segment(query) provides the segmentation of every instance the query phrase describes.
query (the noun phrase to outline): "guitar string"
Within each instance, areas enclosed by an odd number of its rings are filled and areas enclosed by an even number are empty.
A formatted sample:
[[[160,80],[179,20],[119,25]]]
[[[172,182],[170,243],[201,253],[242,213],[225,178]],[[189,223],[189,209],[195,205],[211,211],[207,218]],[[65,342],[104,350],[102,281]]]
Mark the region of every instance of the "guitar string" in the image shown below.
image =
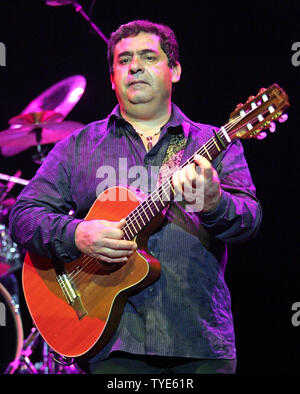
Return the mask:
[[[128,229],[129,225],[136,221],[139,227],[136,217],[141,217],[143,222],[143,218],[145,218],[142,213],[146,211],[149,208],[148,212],[149,216],[153,215],[151,208],[156,208],[152,210],[157,210],[155,202],[161,201],[163,205],[163,209],[171,200],[167,201],[163,201],[160,197],[164,193],[168,197],[167,193],[171,187],[170,184],[170,180],[167,180],[157,189],[148,196],[142,203],[138,205],[139,206],[127,216],[126,220],[126,224],[123,229]],[[201,147],[194,155],[194,156],[202,150],[204,154],[207,154],[206,149],[211,150],[211,147],[216,148],[216,141],[214,136],[205,144],[205,148]],[[188,163],[194,160],[189,160],[182,165],[179,169],[183,167]],[[155,198],[154,193],[155,193],[158,198]],[[148,208],[143,206],[147,204]],[[150,209],[151,215],[149,212]],[[153,199],[154,196],[154,201]]]
[[[70,280],[76,281],[76,285],[79,286],[79,281],[75,278],[80,274],[86,274],[83,276],[87,277],[92,273],[90,269],[87,271],[86,270],[89,265],[89,268],[93,268],[90,263],[94,263],[94,267],[93,271],[98,269],[98,260],[90,256],[85,256],[81,263],[84,265],[79,268],[77,267],[74,271],[69,274]],[[151,206],[155,206],[157,210],[155,202],[150,197],[150,205],[149,202],[149,197],[141,203],[138,207],[140,211],[139,213],[137,208],[136,214],[132,212],[128,215],[128,220],[126,220],[126,227],[128,228],[130,224],[132,224],[134,220],[137,222],[135,215],[142,217],[143,222],[143,217],[141,214],[141,208],[145,212],[147,217],[147,208],[140,207],[140,205],[146,202],[152,214]],[[215,137],[213,137],[205,144],[207,149],[211,152],[211,147],[215,147],[213,148],[216,149],[215,142],[213,141]],[[196,154],[202,150],[206,153],[204,148],[202,147],[194,154]],[[164,190],[166,182],[160,186]],[[190,162],[190,158],[186,163],[181,166],[182,167]],[[87,272],[82,273],[83,269]],[[148,210],[149,217],[151,215]],[[167,187],[170,187],[169,182]],[[83,284],[81,279],[80,284]],[[162,207],[165,207],[164,203]]]
[[[162,201],[160,197],[160,191],[166,195],[168,191],[172,188],[170,184],[170,180],[167,180],[157,189],[148,196],[142,203],[138,205],[138,207],[127,216],[126,220],[126,224],[123,229],[128,229],[128,225],[133,224],[134,220],[139,227],[136,217],[141,217],[143,222],[145,221],[142,219],[146,217],[142,215],[142,210],[145,214],[145,210],[146,210],[143,205],[147,204],[152,214],[152,209],[150,209],[155,207],[156,211],[157,210],[156,206],[155,201],[161,201],[163,205],[163,209],[171,200],[167,201]],[[194,155],[202,153],[207,154],[206,150],[208,149],[212,154],[211,148],[213,147],[215,151],[217,142],[214,136],[205,144],[205,149],[203,145]],[[183,168],[186,164],[193,162],[192,158],[188,160],[183,164],[179,168],[179,169]],[[233,127],[232,123],[236,124],[240,120],[236,120],[228,123],[228,127],[229,126]],[[153,200],[153,194],[156,193],[158,199]],[[148,210],[149,216],[151,215]],[[223,135],[224,138],[224,132]]]
[[[141,210],[143,210],[147,217],[147,213],[151,216],[149,210],[147,211],[147,208],[141,207],[142,204],[146,202],[152,214],[152,218],[156,216],[155,214],[153,217],[152,208],[157,206],[150,196],[154,193],[150,193],[152,194],[144,200],[135,210],[130,213],[127,217],[130,221],[126,220],[126,224],[123,229],[129,228],[129,225],[133,223],[134,219],[137,222],[135,215],[141,217],[143,222],[143,217],[146,218],[141,214]],[[79,283],[75,278],[92,263],[95,266],[93,270],[97,271],[99,268],[98,264],[99,260],[90,256],[86,256],[82,261],[83,266],[79,268],[77,267],[74,271],[69,274],[70,279],[76,281],[77,286]],[[216,151],[216,141],[214,136],[205,144],[206,149],[208,149],[212,154],[211,148],[213,147]],[[223,127],[229,131],[234,125],[240,121],[240,119],[237,119],[229,122]],[[207,154],[203,145],[193,156],[201,153],[201,150]],[[170,187],[170,186],[167,180],[159,187],[163,189],[167,186]],[[181,166],[178,168],[183,168],[187,163],[193,162],[193,158],[189,159]],[[219,133],[224,137],[223,129],[220,129]],[[88,276],[93,272],[89,271],[84,273]],[[155,190],[156,194],[159,191]],[[151,204],[148,203],[150,199]],[[162,206],[164,208],[167,204]],[[131,217],[133,214],[133,218]],[[80,284],[82,284],[81,280]],[[169,203],[170,201],[166,202]],[[136,213],[133,212],[136,211]]]
[[[137,215],[138,215],[143,218],[141,214],[142,210],[144,211],[146,215],[152,216],[154,215],[150,214],[149,209],[152,213],[152,208],[154,211],[154,205],[155,205],[154,201],[150,198],[150,202],[148,196],[148,201],[144,201],[140,204],[144,204],[144,206],[138,210],[134,213],[129,214],[126,220],[126,225],[124,230],[128,237],[127,233],[126,228],[128,229],[130,225],[132,225],[134,220],[137,221],[136,216]],[[86,263],[90,263],[93,258],[89,256],[87,256],[82,260],[82,264]],[[75,278],[79,273],[78,269],[76,270],[75,270],[73,274],[71,273],[70,275],[71,279],[75,279]],[[86,268],[86,264],[81,267],[81,271],[82,270]],[[167,187],[164,185],[162,185],[162,189],[163,188]],[[144,208],[145,207],[145,203],[149,206]],[[147,211],[148,211],[148,215],[147,215]]]
[[[138,223],[135,214],[137,217],[141,217],[143,222],[143,218],[146,218],[139,211],[143,211],[148,218],[147,212],[142,205],[146,202],[151,212],[153,217],[155,217],[152,212],[151,207],[155,206],[157,210],[157,208],[155,203],[151,197],[153,193],[151,193],[139,206],[127,216],[126,224],[122,229],[128,229],[130,224],[133,224],[134,219],[136,223]],[[99,269],[98,262],[99,264],[99,259],[89,256],[85,256],[82,262],[84,265],[79,268],[77,267],[74,271],[70,273],[70,279],[76,281],[76,276],[77,276],[92,263],[94,263],[94,269],[85,273],[86,277],[95,272]],[[243,116],[238,116],[231,120],[226,124],[219,130],[220,137],[225,137],[223,130],[223,127],[227,133],[228,130],[230,132],[235,125],[240,122]],[[206,149],[212,153],[211,147],[213,147],[215,152],[217,142],[216,137],[210,137],[212,138],[200,148],[193,156],[201,153],[201,149],[207,155]],[[163,183],[160,188],[163,192],[166,186],[171,187],[168,180]],[[189,163],[194,161],[191,157],[184,164],[180,166],[178,170],[182,168]],[[247,113],[248,115],[257,108],[251,108]],[[163,205],[163,208],[170,202],[169,200],[166,205]],[[157,194],[158,190],[153,191]],[[152,205],[148,204],[150,199],[151,204]],[[244,125],[240,126],[244,128]],[[148,212],[149,216],[150,216],[149,210]],[[160,200],[159,193],[158,195]],[[133,218],[131,217],[133,214]],[[132,236],[134,237],[136,234]]]
[[[94,263],[94,267],[92,271],[88,271],[85,276],[88,277],[90,273],[95,272],[100,269],[98,265],[99,261],[99,260],[95,258],[89,257],[91,256],[86,256],[86,259],[83,261],[87,261],[86,265],[80,270],[81,272],[84,267],[86,267],[92,262]],[[226,132],[232,129],[236,123],[237,123],[244,117],[240,116],[242,117],[237,117],[235,121],[229,121],[227,125],[223,126],[226,130]],[[205,144],[206,148],[211,148],[211,143],[215,144],[214,137],[212,139]],[[256,108],[253,108],[248,111],[247,115],[255,109]],[[219,130],[223,133],[223,137],[225,136],[222,129]],[[151,207],[149,206],[149,202],[147,201],[148,206],[151,211]],[[199,151],[194,154],[196,154],[201,151],[202,147]],[[190,162],[190,158],[187,162],[188,163]],[[180,167],[182,167],[187,164],[184,164]],[[243,128],[246,125],[242,125]],[[153,202],[151,198],[150,200],[152,202]],[[137,207],[139,208],[141,204]],[[142,210],[146,213],[144,209]],[[148,211],[149,215],[151,214]],[[129,217],[131,214],[127,216]],[[133,219],[136,220],[136,219],[137,218]],[[215,150],[215,145],[214,148]]]

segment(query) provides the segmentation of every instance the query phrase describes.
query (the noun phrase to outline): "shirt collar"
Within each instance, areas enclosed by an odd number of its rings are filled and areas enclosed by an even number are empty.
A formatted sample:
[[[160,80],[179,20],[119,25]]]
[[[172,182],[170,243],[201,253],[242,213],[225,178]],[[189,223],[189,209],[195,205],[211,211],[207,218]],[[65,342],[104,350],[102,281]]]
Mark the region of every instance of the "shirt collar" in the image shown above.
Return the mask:
[[[177,106],[173,102],[172,104],[171,117],[167,123],[163,127],[163,134],[168,130],[176,130],[177,134],[180,129],[182,133],[182,130],[187,138],[188,131],[184,126],[188,120],[189,123],[189,120]],[[119,126],[125,126],[129,123],[122,117],[120,110],[120,106],[118,104],[113,110],[109,116],[108,123],[109,128],[110,127],[111,131],[115,133],[116,135],[120,136],[124,133],[124,128]],[[132,128],[128,126],[127,130],[130,132],[135,134]]]

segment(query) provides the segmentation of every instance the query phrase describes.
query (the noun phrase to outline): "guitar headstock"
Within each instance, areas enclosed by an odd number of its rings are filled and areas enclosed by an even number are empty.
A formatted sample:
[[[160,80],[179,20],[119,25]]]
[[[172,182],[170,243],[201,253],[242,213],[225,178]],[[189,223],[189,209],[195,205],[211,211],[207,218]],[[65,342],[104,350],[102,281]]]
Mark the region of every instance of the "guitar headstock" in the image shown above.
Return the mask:
[[[278,120],[281,122],[287,119],[287,115],[283,113],[290,106],[288,97],[284,90],[280,88],[276,83],[266,89],[262,88],[256,96],[250,96],[245,104],[238,104],[234,112],[231,113],[229,121],[227,125],[227,130],[228,134],[232,140],[239,138],[245,139],[256,138],[261,139],[265,137],[266,133],[261,131],[269,128],[271,132],[275,130],[275,126],[274,122]]]

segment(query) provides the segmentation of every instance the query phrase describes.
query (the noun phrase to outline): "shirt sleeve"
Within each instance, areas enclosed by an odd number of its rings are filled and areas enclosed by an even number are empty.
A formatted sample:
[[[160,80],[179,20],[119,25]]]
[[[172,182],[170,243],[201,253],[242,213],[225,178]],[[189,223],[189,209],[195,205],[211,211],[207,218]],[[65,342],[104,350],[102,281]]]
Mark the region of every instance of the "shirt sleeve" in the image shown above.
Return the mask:
[[[27,250],[34,252],[39,255],[51,258],[56,258],[65,262],[72,261],[80,256],[79,250],[76,247],[74,237],[76,226],[82,221],[70,215],[70,211],[75,209],[71,194],[70,180],[72,175],[71,171],[72,167],[72,155],[74,143],[74,139],[72,136],[58,143],[47,156],[45,160],[30,183],[24,188],[11,212],[9,220],[10,230],[13,240],[19,244]]]
[[[262,218],[262,209],[260,203],[256,197],[256,190],[252,180],[246,160],[241,142],[236,140],[230,144],[223,156],[213,163],[218,173],[221,185],[222,194],[220,202],[214,210],[206,213],[200,213],[202,224],[209,233],[219,239],[224,241],[233,243],[246,241],[254,237],[259,230]]]

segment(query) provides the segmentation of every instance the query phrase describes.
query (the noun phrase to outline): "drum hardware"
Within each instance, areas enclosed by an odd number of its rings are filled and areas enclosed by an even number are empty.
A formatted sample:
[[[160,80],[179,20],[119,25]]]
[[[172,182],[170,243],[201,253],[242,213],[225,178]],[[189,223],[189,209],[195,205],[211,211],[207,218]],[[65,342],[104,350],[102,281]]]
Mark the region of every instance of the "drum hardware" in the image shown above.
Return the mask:
[[[6,197],[12,189],[15,184],[16,183],[12,181],[8,181],[8,182],[5,186],[1,184],[3,187],[2,191],[0,188],[0,208],[1,210],[1,206]],[[14,177],[20,177],[22,173],[21,170],[18,170],[14,175]]]
[[[4,314],[1,316],[0,335],[0,345],[1,350],[0,355],[0,373],[4,373],[3,372],[9,363],[14,363],[14,360],[18,359],[21,353],[23,344],[23,327],[18,303],[15,302],[13,298],[4,285],[0,282],[0,296],[1,314]]]
[[[29,358],[38,342],[37,341],[39,334],[36,328],[33,328],[28,338],[24,341],[24,345],[18,357],[10,363],[5,371],[5,374],[14,374],[18,369],[22,370],[27,369],[32,374],[38,374],[37,370]]]
[[[10,157],[20,153],[30,147],[37,146],[37,153],[33,158],[39,165],[45,159],[46,150],[41,148],[42,145],[55,143],[83,126],[81,122],[63,121],[79,100],[85,91],[86,83],[86,79],[81,75],[74,75],[59,82],[49,88],[27,105],[20,115],[14,117],[9,120],[10,128],[0,132],[0,142],[1,152],[4,157]],[[56,126],[60,123],[60,127]]]
[[[2,173],[0,173],[0,179],[6,181],[13,182],[22,185],[26,186],[29,182],[29,180],[27,180],[14,176],[7,175]],[[3,201],[0,203],[3,204]]]
[[[30,126],[34,125],[38,127],[42,127],[43,124],[46,125],[50,122],[57,122],[62,121],[63,117],[63,115],[57,112],[51,110],[47,110],[45,111],[33,112],[31,113],[21,114],[17,116],[11,118],[8,123],[12,126],[13,129],[16,129],[22,126]]]
[[[25,150],[36,145],[37,149],[36,160],[44,160],[44,156],[41,149],[41,145],[45,145],[55,143],[61,140],[69,135],[77,129],[81,128],[83,124],[79,122],[69,121],[59,121],[62,115],[51,111],[44,111],[42,112],[19,115],[13,118],[9,121],[13,128],[0,132],[0,146],[4,148],[7,147],[21,148]]]
[[[21,267],[21,253],[17,244],[12,241],[8,228],[8,219],[9,213],[16,200],[15,198],[6,198],[8,194],[16,183],[11,180],[12,177],[8,177],[8,183],[4,186],[1,191],[0,202],[0,278],[16,270]],[[19,170],[15,174],[15,178],[23,173]]]
[[[56,6],[71,5],[74,7],[75,11],[80,13],[84,19],[88,22],[90,26],[98,35],[98,36],[102,38],[107,45],[108,41],[108,40],[101,30],[91,19],[85,12],[82,7],[77,1],[73,0],[46,0],[46,4],[50,6]]]
[[[60,81],[49,88],[43,92],[37,97],[31,101],[21,113],[22,114],[34,113],[46,111],[53,111],[62,115],[63,117],[61,120],[65,118],[70,112],[74,107],[80,99],[84,92],[86,87],[86,78],[81,75],[74,75]]]
[[[0,224],[0,277],[8,274],[16,270],[21,267],[21,254],[18,245],[14,242],[12,240],[9,233],[7,226],[4,224]]]
[[[33,161],[37,164],[40,165],[45,159],[46,158],[45,151],[43,151],[41,146],[42,134],[42,128],[37,128],[32,130],[35,134],[36,141],[37,143],[37,151],[32,157]]]
[[[14,156],[31,147],[36,147],[36,153],[31,157],[37,164],[41,164],[49,147],[42,146],[56,143],[84,125],[80,122],[66,121],[64,119],[77,103],[85,91],[86,79],[80,75],[74,75],[58,82],[42,93],[36,98],[23,110],[21,114],[10,119],[8,129],[0,132],[0,144],[1,152],[4,157]],[[19,306],[4,286],[0,282],[0,322],[6,323],[1,327],[0,344],[0,373],[11,374],[17,373],[42,374],[77,374],[84,373],[75,364],[73,359],[68,359],[55,353],[42,338],[37,329],[33,327],[28,337],[24,342],[22,321],[19,311]],[[5,280],[13,276],[13,271],[21,266],[21,260],[18,245],[12,242],[9,233],[7,223],[9,212],[16,200],[15,198],[6,198],[14,184],[27,185],[30,181],[19,177],[23,174],[19,171],[12,176],[0,173],[0,179],[9,183],[5,185],[0,184],[0,280],[5,283]],[[31,359],[32,353],[42,347],[41,354],[38,354],[40,361],[34,363]],[[1,316],[4,311],[6,316]]]
[[[65,357],[57,353],[52,350],[49,351],[51,352],[49,352],[51,356],[52,360],[59,364],[63,366],[69,366],[73,364],[74,364],[75,360],[76,359],[72,358]]]
[[[75,365],[75,359],[68,359],[52,351],[46,342],[42,341],[39,331],[34,327],[33,327],[28,337],[24,342],[24,345],[18,357],[10,363],[4,373],[7,374],[13,374],[17,373],[22,374],[83,374],[84,372]],[[34,364],[30,359],[30,357],[39,344],[42,344],[42,361]]]

